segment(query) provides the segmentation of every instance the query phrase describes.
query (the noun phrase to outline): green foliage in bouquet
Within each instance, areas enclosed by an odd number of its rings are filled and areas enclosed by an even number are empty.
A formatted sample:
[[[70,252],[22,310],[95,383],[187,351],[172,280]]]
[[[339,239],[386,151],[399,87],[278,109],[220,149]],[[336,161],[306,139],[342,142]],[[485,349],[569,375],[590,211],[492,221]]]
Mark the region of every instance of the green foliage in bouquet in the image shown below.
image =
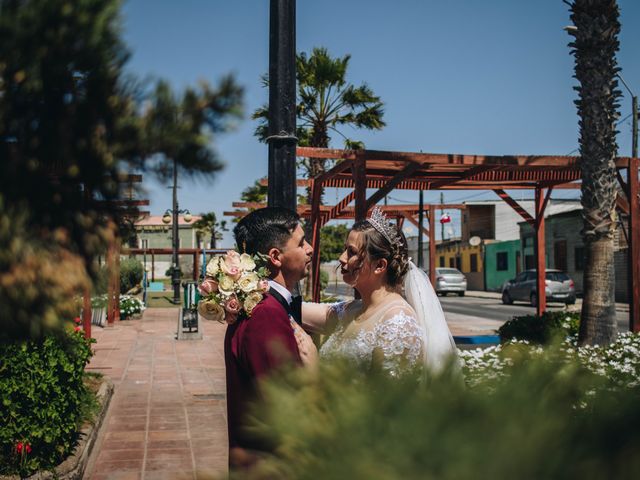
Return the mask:
[[[82,423],[93,409],[96,401],[83,384],[84,368],[92,356],[91,341],[86,339],[79,327],[70,327],[55,335],[47,335],[43,340],[0,344],[0,474],[19,474],[25,476],[37,470],[53,468],[71,453],[78,439],[78,432]]]
[[[498,331],[502,342],[513,340],[524,340],[539,344],[546,344],[556,336],[571,337],[577,336],[578,332],[580,317],[579,312],[550,311],[545,311],[542,316],[532,315],[516,316],[502,325]]]
[[[128,258],[120,261],[120,293],[123,294],[127,293],[141,282],[143,277],[143,263],[134,258]]]
[[[275,452],[248,478],[312,479],[341,480],[346,478],[376,480],[415,479],[561,479],[640,478],[640,437],[637,431],[640,415],[637,405],[640,395],[639,389],[609,390],[604,379],[590,374],[577,363],[565,362],[558,350],[551,350],[543,358],[531,357],[524,348],[517,355],[514,351],[511,375],[469,390],[453,375],[430,378],[426,385],[419,385],[416,377],[392,378],[380,375],[366,376],[354,375],[353,366],[341,365],[321,368],[316,380],[306,377],[273,382],[263,387],[268,401],[255,413],[254,430],[272,440]]]

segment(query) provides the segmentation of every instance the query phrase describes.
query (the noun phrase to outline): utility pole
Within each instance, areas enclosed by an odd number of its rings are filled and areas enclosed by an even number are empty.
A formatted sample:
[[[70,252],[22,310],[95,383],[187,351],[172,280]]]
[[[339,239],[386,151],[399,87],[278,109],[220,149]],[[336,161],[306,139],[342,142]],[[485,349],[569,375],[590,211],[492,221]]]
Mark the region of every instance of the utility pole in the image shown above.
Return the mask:
[[[296,4],[295,0],[271,0],[270,5],[269,81],[269,134],[267,141],[269,146],[268,175],[268,205],[285,207],[295,211],[296,207],[296,85],[295,55],[296,51]]]

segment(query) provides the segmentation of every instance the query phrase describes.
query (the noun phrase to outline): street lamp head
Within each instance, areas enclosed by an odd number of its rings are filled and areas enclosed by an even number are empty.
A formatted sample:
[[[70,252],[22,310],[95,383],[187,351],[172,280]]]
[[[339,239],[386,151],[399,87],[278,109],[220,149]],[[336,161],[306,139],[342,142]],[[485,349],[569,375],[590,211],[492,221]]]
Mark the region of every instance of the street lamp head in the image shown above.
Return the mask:
[[[192,220],[192,216],[188,211],[186,214],[185,212],[184,218],[183,216],[185,222],[188,223],[190,223]]]
[[[170,224],[172,219],[170,214],[167,211],[162,218],[162,222],[167,225]]]
[[[575,34],[579,28],[574,25],[569,25],[562,28],[569,34]]]

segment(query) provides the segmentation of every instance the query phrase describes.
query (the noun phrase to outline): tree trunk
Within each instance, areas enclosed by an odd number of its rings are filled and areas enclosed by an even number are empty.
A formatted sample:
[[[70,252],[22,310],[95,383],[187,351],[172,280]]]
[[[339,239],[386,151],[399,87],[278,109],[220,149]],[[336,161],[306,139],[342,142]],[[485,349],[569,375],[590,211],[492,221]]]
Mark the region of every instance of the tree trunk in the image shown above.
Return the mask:
[[[584,297],[582,307],[579,337],[583,343],[606,345],[615,340],[617,328],[615,309],[615,304],[612,300],[615,294],[614,248],[613,239],[605,237],[589,241],[586,246],[586,260],[584,270]]]
[[[576,38],[571,44],[575,58],[575,76],[580,84],[576,89],[580,95],[576,102],[580,119],[580,147],[582,176],[581,201],[583,208],[584,227],[582,232],[586,251],[586,263],[584,273],[584,295],[578,344],[593,344],[606,345],[615,339],[617,332],[615,313],[615,278],[613,262],[614,236],[617,220],[615,209],[616,187],[616,174],[615,159],[617,151],[615,122],[617,118],[617,99],[620,95],[616,79],[617,70],[616,55],[619,45],[617,38],[620,28],[618,7],[615,0],[575,0],[571,6],[571,19],[576,27],[569,32]]]

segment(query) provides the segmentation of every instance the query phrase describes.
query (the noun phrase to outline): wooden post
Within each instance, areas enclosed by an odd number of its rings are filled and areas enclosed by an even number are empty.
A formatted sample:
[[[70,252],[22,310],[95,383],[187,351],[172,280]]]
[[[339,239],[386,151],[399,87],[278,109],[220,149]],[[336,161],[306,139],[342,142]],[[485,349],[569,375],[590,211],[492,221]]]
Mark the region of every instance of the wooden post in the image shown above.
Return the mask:
[[[436,248],[435,229],[435,225],[436,209],[435,205],[430,204],[429,207],[429,277],[432,284],[435,289],[436,279],[436,259]]]
[[[322,182],[314,179],[311,186],[312,190],[311,218],[312,226],[312,246],[313,250],[312,259],[312,292],[313,302],[320,302],[320,231],[322,220],[320,213],[320,194],[322,186]]]
[[[82,321],[85,338],[91,338],[91,320],[92,316],[90,288],[85,286],[83,293],[83,312]]]
[[[639,229],[640,217],[640,208],[638,172],[639,163],[639,159],[634,157],[629,159],[629,165],[627,183],[628,181],[629,219],[629,263],[630,275],[629,284],[631,288],[628,293],[629,299],[629,330],[636,333],[640,332],[640,233]]]
[[[115,309],[114,302],[115,292],[114,294],[115,286],[114,277],[113,273],[115,269],[114,260],[115,255],[113,241],[107,246],[106,259],[106,263],[108,280],[107,285],[107,321],[108,325],[112,326],[115,319]]]
[[[535,192],[535,208],[536,216],[535,220],[536,242],[536,253],[537,277],[536,281],[537,299],[536,312],[539,317],[546,311],[546,285],[545,244],[544,202],[544,191],[541,187],[536,187]]]
[[[115,240],[114,251],[114,282],[115,286],[114,291],[114,321],[120,321],[119,299],[120,295],[120,245],[121,247],[120,240],[117,236]]]
[[[199,257],[198,252],[194,252],[193,255],[193,280],[197,282],[199,279]]]
[[[363,159],[358,159],[354,162],[353,169],[353,174],[355,194],[355,218],[356,222],[366,220],[367,214],[367,209],[366,188],[367,184],[366,175],[366,161]]]

